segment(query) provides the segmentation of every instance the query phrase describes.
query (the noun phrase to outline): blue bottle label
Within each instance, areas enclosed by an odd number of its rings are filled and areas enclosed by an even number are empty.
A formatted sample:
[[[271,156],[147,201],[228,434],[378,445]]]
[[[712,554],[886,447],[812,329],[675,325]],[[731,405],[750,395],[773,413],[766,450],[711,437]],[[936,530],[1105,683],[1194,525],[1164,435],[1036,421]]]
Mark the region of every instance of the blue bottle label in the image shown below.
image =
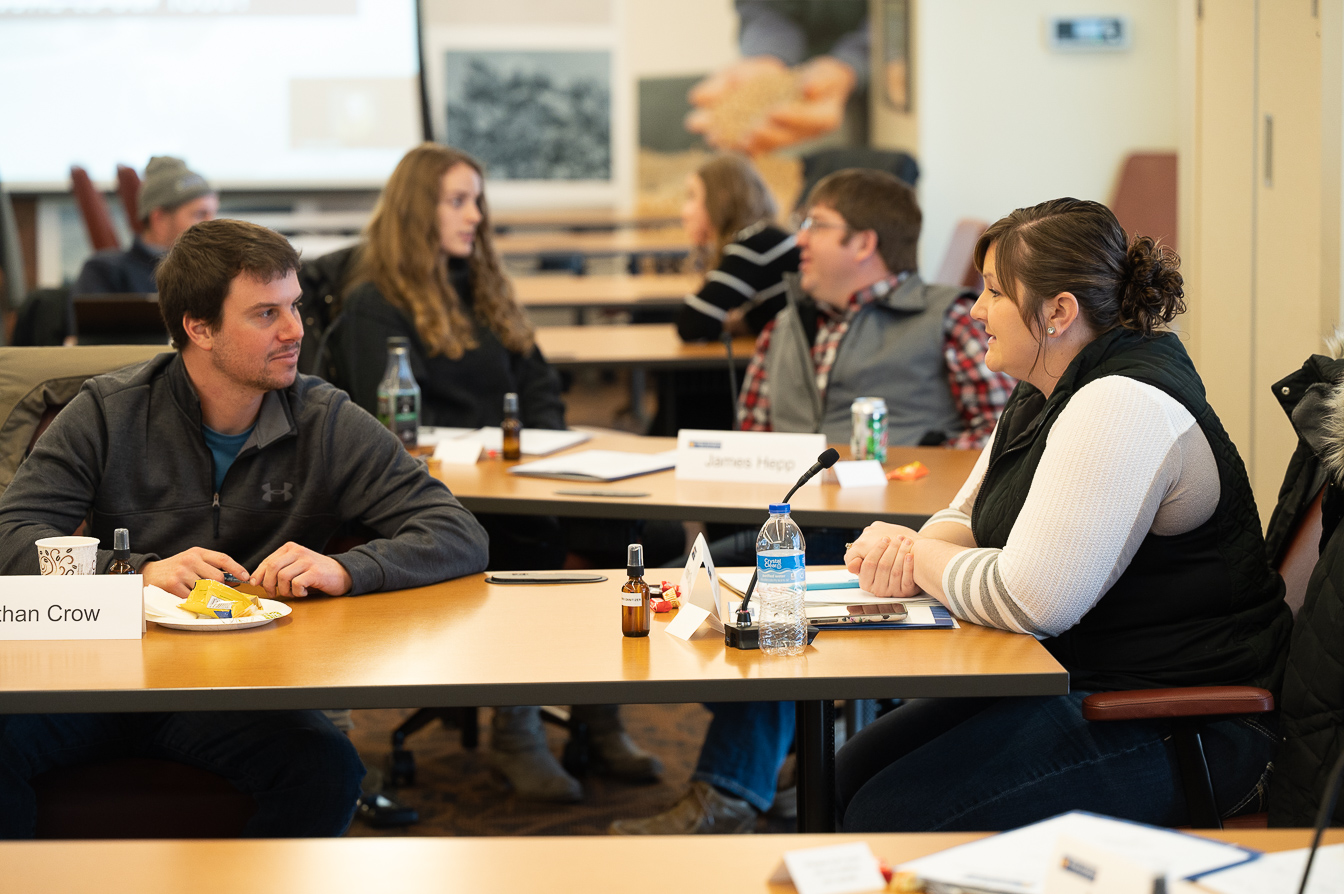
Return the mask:
[[[805,557],[802,552],[791,554],[757,553],[757,576],[759,584],[785,585],[797,583],[801,585],[805,583]]]

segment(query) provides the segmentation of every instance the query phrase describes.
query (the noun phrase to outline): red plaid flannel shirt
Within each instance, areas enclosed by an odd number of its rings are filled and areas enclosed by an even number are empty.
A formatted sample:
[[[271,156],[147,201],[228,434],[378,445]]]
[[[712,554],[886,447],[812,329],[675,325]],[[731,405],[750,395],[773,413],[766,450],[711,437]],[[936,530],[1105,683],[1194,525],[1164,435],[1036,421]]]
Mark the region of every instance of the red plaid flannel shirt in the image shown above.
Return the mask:
[[[960,448],[983,448],[1016,383],[1011,377],[989,370],[984,364],[986,347],[982,328],[969,316],[975,298],[966,296],[953,301],[945,314],[943,351],[952,395],[965,425],[964,430],[946,442],[946,446]],[[817,302],[819,314],[818,331],[812,350],[819,390],[824,397],[830,374],[849,324],[862,307],[897,287],[908,274],[890,277],[853,295],[842,313],[821,302]],[[739,399],[738,418],[743,431],[771,431],[770,392],[764,364],[775,324],[772,319],[759,335],[753,356],[746,371]]]

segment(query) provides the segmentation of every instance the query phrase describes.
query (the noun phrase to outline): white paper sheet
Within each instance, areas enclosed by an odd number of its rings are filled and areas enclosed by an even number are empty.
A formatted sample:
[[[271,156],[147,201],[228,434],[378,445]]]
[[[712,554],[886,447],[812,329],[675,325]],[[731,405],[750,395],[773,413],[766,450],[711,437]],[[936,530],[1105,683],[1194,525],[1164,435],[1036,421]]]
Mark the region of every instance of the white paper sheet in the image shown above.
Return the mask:
[[[1308,849],[1303,849],[1267,854],[1254,861],[1204,876],[1199,879],[1200,885],[1222,894],[1295,894],[1299,887]],[[1344,894],[1344,843],[1320,847],[1316,854],[1306,890],[1307,894]]]
[[[585,481],[614,481],[661,471],[672,468],[675,462],[675,451],[651,454],[602,450],[586,450],[575,453],[525,463],[509,468],[510,473],[524,476]]]
[[[969,889],[1017,894],[1041,894],[1049,862],[1061,833],[1102,848],[1173,878],[1184,878],[1237,864],[1256,857],[1254,852],[1232,845],[1150,826],[1077,811],[906,863],[898,868],[914,872],[922,879]]]

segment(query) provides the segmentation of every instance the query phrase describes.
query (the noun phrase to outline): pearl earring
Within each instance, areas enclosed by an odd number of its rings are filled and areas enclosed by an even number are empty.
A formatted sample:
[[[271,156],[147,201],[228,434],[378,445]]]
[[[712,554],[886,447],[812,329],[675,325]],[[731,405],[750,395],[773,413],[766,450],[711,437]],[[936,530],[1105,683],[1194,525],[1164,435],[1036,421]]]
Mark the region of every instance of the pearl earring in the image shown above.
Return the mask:
[[[1056,331],[1055,327],[1052,326],[1047,328],[1047,335],[1054,335]]]

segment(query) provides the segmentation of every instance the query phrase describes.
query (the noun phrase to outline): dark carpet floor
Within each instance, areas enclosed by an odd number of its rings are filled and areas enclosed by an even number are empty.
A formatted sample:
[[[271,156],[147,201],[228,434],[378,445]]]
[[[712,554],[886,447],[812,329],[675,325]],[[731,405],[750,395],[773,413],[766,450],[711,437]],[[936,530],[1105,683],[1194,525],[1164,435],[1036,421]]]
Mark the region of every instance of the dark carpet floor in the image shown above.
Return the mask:
[[[503,779],[492,772],[487,761],[489,709],[479,710],[482,740],[479,750],[462,749],[458,730],[433,723],[407,740],[415,755],[416,785],[395,790],[395,797],[420,811],[421,822],[399,829],[375,829],[356,818],[350,836],[399,835],[440,836],[559,835],[606,834],[608,824],[616,818],[645,816],[660,812],[678,799],[687,787],[710,715],[699,705],[632,705],[623,707],[623,718],[631,735],[644,747],[658,755],[667,769],[660,783],[639,785],[593,776],[583,779],[585,801],[572,805],[555,805],[524,801],[514,796]],[[406,710],[353,711],[356,726],[350,735],[369,768],[386,768],[392,730],[413,712]],[[758,825],[759,832],[793,832],[794,822],[762,817]],[[557,726],[546,724],[548,738],[554,754],[560,755],[568,732]]]

